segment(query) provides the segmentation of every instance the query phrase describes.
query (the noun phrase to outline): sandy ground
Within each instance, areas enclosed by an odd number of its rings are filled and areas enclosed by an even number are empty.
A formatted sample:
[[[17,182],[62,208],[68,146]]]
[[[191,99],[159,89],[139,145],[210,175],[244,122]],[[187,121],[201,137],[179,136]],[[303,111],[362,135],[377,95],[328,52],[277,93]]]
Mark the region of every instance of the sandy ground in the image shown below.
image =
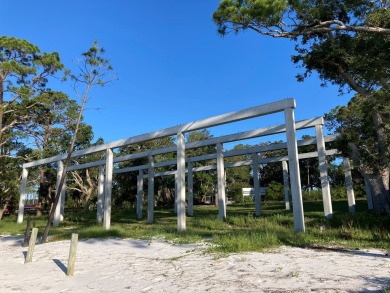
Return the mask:
[[[87,240],[79,241],[74,276],[70,277],[66,276],[70,241],[54,242],[35,246],[32,263],[24,264],[27,248],[21,247],[22,237],[0,236],[0,292],[384,292],[386,288],[390,288],[390,257],[382,251],[376,250],[346,251],[318,250],[282,247],[272,252],[236,254],[223,257],[204,253],[204,244],[186,245],[174,245],[157,241],[149,242],[129,239]]]

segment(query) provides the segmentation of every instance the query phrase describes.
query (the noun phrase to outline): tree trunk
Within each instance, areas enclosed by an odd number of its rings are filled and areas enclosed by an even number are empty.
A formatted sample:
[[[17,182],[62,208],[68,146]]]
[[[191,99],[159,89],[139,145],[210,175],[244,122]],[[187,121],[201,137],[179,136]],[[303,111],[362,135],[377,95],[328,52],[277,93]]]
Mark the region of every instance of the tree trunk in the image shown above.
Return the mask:
[[[42,209],[43,205],[43,197],[44,179],[44,170],[41,166],[39,169],[40,185],[40,193],[38,197],[38,205],[37,209],[36,214],[37,217],[41,217],[43,213]]]
[[[5,210],[7,208],[7,204],[6,202],[1,210],[0,208],[0,219],[1,221]]]
[[[89,190],[87,195],[86,193],[86,204],[84,208],[84,213],[87,213],[89,210],[90,205],[91,201],[90,199],[91,199],[92,190],[90,190]]]
[[[367,181],[372,195],[373,205],[374,210],[379,213],[384,213],[388,215],[390,215],[390,193],[388,189],[386,189],[386,187],[383,181],[383,176],[376,174],[368,174],[363,171],[364,172],[360,172]]]

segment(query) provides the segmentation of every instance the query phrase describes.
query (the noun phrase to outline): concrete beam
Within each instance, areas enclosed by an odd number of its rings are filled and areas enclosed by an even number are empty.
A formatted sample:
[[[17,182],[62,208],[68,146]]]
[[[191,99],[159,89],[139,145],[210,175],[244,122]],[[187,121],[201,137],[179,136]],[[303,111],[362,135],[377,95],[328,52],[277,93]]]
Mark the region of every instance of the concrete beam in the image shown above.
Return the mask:
[[[229,123],[261,116],[283,111],[286,108],[295,108],[295,100],[291,98],[242,110],[216,116],[164,129],[145,134],[139,135],[124,139],[76,151],[72,153],[72,158],[79,157],[84,155],[121,147],[129,145],[174,135],[178,133],[183,133],[197,130]],[[23,167],[27,168],[66,159],[67,154],[63,154],[49,158],[36,161],[24,164]]]

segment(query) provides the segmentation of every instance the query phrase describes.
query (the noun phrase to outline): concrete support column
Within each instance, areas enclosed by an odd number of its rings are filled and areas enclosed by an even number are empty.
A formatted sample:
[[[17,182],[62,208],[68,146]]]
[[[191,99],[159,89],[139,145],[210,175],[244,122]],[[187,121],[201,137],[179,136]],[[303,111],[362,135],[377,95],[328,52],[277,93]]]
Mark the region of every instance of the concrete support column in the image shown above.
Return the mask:
[[[305,228],[302,197],[300,176],[298,156],[298,149],[297,145],[295,123],[294,112],[292,108],[286,108],[284,111],[285,119],[287,142],[287,146],[289,162],[290,174],[290,179],[292,198],[294,221],[294,228],[296,232],[304,232]]]
[[[56,207],[53,220],[53,225],[54,227],[59,226],[60,221],[61,209],[61,204],[63,193],[61,188],[60,194],[60,198]],[[57,164],[57,174],[56,189],[56,193],[58,192],[61,179],[64,168],[63,162],[62,161],[58,161]]]
[[[284,194],[285,202],[285,206],[286,210],[290,210],[291,209],[290,204],[290,198],[289,194],[290,190],[289,185],[289,181],[288,166],[286,161],[282,161],[283,176]]]
[[[355,198],[354,194],[352,177],[351,172],[351,168],[350,161],[348,158],[344,158],[343,160],[345,176],[345,181],[347,192],[348,201],[349,211],[351,213],[355,213],[356,207],[355,202]]]
[[[181,232],[186,230],[186,223],[185,200],[185,144],[184,137],[183,133],[178,133],[177,136],[177,191],[176,195],[177,211],[177,231]]]
[[[113,168],[113,153],[111,149],[107,149],[106,152],[106,162],[105,177],[104,196],[103,215],[104,213],[103,222],[103,226],[106,230],[110,229],[111,215],[111,200],[112,190]]]
[[[154,221],[154,188],[154,160],[153,156],[149,156],[149,160],[148,177],[148,199],[147,218],[147,222],[151,225]]]
[[[318,153],[319,167],[321,184],[323,201],[324,212],[326,219],[331,219],[333,216],[332,202],[331,200],[330,187],[328,175],[328,166],[326,158],[326,153],[324,137],[323,132],[323,125],[317,125],[315,126],[317,145],[317,151]]]
[[[140,220],[142,219],[142,214],[143,196],[143,179],[144,173],[143,175],[143,170],[139,170],[139,174],[137,177],[137,208],[136,206],[137,214],[137,219]]]
[[[97,208],[97,219],[96,217],[97,223],[101,223],[103,220],[103,213],[104,193],[104,189],[105,173],[104,175],[105,170],[104,165],[100,165],[99,167],[98,184],[97,203],[96,202]]]
[[[258,159],[258,155],[257,153],[253,153],[252,156],[252,160],[253,180],[253,184],[255,200],[255,214],[256,216],[260,216],[261,214],[261,198],[260,194],[259,177]]]
[[[60,205],[60,222],[64,220],[65,206],[66,193],[67,183],[66,184],[67,177],[65,177],[65,181],[64,181],[62,190],[61,191],[61,195],[59,203]]]
[[[188,162],[187,167],[188,170],[187,175],[188,197],[187,195],[188,205],[188,214],[189,216],[193,216],[193,172],[192,167],[193,169],[193,164],[192,162]]]
[[[219,219],[223,221],[226,217],[226,197],[225,190],[226,188],[224,175],[225,173],[224,168],[224,164],[223,147],[221,143],[219,143],[215,146],[217,146],[217,165],[218,187],[218,197],[219,215]]]
[[[27,180],[28,174],[28,170],[25,168],[23,168],[22,175],[21,189],[20,196],[18,212],[17,223],[21,224],[22,222],[23,224],[24,209],[26,194]]]
[[[174,211],[177,215],[177,207],[178,191],[178,177],[177,172],[174,176],[175,184],[174,202]]]
[[[369,210],[373,210],[373,205],[372,194],[367,180],[365,178],[365,184],[366,196],[368,208]]]

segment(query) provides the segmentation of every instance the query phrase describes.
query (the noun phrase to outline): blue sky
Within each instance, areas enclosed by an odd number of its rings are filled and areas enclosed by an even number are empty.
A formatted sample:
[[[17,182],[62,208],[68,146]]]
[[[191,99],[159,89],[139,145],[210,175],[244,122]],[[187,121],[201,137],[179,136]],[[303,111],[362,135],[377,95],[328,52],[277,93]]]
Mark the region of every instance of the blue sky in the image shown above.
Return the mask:
[[[2,0],[1,5],[2,14],[0,20],[1,34],[25,39],[37,45],[44,52],[58,51],[66,67],[73,68],[76,59],[96,41],[107,50],[105,56],[109,59],[119,79],[107,87],[94,89],[85,116],[86,122],[94,127],[95,138],[102,137],[108,142],[176,125],[291,97],[297,100],[296,121],[323,115],[337,105],[346,105],[350,96],[339,96],[336,86],[320,87],[320,80],[314,75],[303,83],[298,83],[294,76],[302,71],[291,62],[291,57],[294,53],[294,43],[288,40],[265,38],[250,31],[221,38],[211,18],[220,0],[178,1],[168,0],[132,1],[118,0],[110,1],[92,0],[42,1],[8,1]],[[283,115],[275,115],[268,117],[210,130],[215,136],[283,123]],[[52,89],[67,92],[71,98],[76,98],[69,84],[53,84]]]

